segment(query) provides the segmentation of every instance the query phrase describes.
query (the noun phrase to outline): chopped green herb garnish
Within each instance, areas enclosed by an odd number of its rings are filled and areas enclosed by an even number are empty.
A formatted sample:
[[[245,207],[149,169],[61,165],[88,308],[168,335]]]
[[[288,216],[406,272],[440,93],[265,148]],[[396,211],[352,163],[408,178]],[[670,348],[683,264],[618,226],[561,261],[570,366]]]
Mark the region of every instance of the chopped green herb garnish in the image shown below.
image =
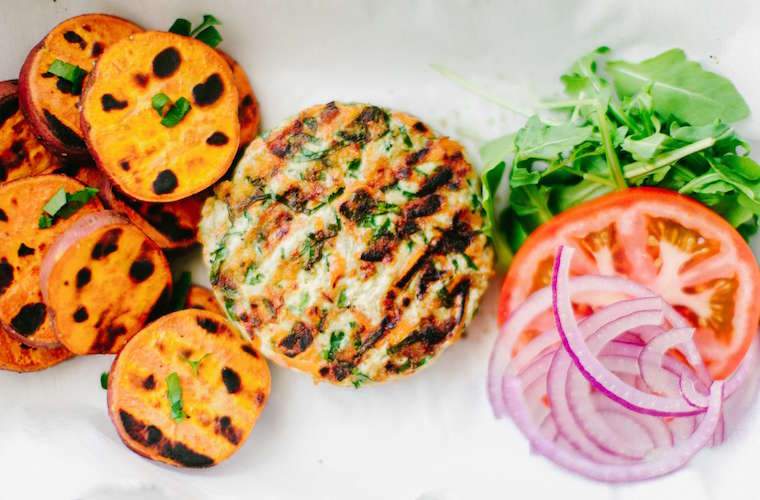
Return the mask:
[[[211,353],[207,353],[203,355],[203,356],[196,360],[191,360],[188,358],[183,358],[183,360],[187,362],[190,366],[194,375],[197,377],[199,371],[200,365],[207,357],[211,356]]]
[[[339,294],[337,301],[337,306],[340,308],[344,308],[348,305],[348,301],[347,296],[345,289],[342,289]]]
[[[330,333],[329,346],[323,353],[323,358],[328,361],[333,361],[335,358],[336,353],[337,353],[341,346],[345,337],[345,333],[342,331],[334,331]]]
[[[357,389],[361,387],[365,383],[372,380],[369,376],[359,371],[358,368],[354,368],[352,372],[352,379],[351,381],[353,386]]]
[[[186,418],[186,415],[183,409],[182,389],[179,377],[176,372],[172,372],[166,377],[167,391],[167,398],[170,404],[171,410],[171,417],[175,422],[180,422]]]
[[[355,176],[356,173],[359,169],[361,165],[361,159],[355,158],[350,161],[347,167],[347,170],[350,176]]]
[[[469,269],[474,270],[478,270],[478,267],[474,262],[470,256],[463,252],[462,251],[462,256],[466,262]]]
[[[67,81],[71,84],[72,90],[77,94],[81,89],[81,85],[84,78],[87,74],[87,71],[75,65],[57,59],[56,58],[46,71]]]
[[[59,189],[48,201],[43,207],[43,212],[40,217],[38,222],[38,226],[41,230],[52,226],[55,220],[60,218],[65,219],[69,218],[94,197],[98,192],[97,188],[85,187],[84,189],[71,193],[66,193],[64,188]]]
[[[210,268],[209,279],[212,284],[214,284],[218,282],[220,270],[222,264],[227,256],[227,250],[226,245],[220,244],[215,250],[211,252],[210,257],[211,259],[209,265]]]
[[[176,19],[168,31],[176,34],[193,37],[212,47],[216,47],[223,40],[220,33],[214,26],[222,24],[219,20],[212,15],[207,14],[203,16],[203,21],[194,30],[189,20],[181,18]]]
[[[237,316],[233,309],[235,303],[234,299],[227,297],[224,300],[225,311],[230,319],[235,320],[237,319]]]
[[[162,119],[161,124],[166,127],[171,128],[177,125],[191,109],[191,105],[189,100],[181,96],[166,113]]]
[[[100,384],[102,389],[107,390],[108,388],[109,372],[102,372],[100,376]]]
[[[163,117],[165,113],[164,107],[168,104],[171,104],[171,100],[166,94],[162,93],[157,93],[152,97],[151,102],[152,108],[157,112],[160,117]]]
[[[245,283],[249,285],[255,285],[261,282],[264,277],[262,273],[256,271],[256,267],[255,264],[251,264],[247,269],[245,277]]]
[[[172,311],[178,311],[184,309],[192,284],[192,274],[188,270],[181,273],[179,278],[175,280],[172,297],[171,308]]]

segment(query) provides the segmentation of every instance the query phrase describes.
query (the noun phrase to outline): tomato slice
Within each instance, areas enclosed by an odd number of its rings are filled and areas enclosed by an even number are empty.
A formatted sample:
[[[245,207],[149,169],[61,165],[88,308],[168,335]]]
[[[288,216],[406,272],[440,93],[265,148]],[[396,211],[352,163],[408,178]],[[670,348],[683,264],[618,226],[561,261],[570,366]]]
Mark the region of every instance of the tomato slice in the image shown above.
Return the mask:
[[[750,248],[732,226],[718,215],[694,200],[671,191],[653,188],[633,188],[602,197],[564,212],[537,229],[517,252],[502,288],[498,316],[499,324],[534,291],[549,284],[554,254],[559,245],[570,245],[577,249],[572,274],[623,275],[658,292],[696,327],[695,340],[708,369],[714,378],[725,378],[733,372],[749,347],[757,331],[760,318],[760,270]],[[552,326],[551,316],[548,311],[523,333],[517,348],[534,335]],[[596,295],[592,300],[574,305],[582,314],[621,297],[601,298]]]

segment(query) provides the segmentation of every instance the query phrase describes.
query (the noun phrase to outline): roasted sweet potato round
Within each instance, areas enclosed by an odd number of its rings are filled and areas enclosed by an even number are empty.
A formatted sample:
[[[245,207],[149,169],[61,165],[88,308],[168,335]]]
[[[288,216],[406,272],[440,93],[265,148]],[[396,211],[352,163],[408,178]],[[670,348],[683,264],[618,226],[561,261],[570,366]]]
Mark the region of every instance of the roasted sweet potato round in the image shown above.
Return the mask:
[[[67,217],[55,217],[50,227],[40,229],[40,219],[47,202],[62,189],[71,194],[81,190],[85,187],[75,180],[61,175],[42,175],[16,180],[0,186],[0,323],[5,330],[27,345],[38,347],[56,347],[60,345],[42,299],[39,283],[40,264],[44,254],[56,238],[74,224],[78,218],[101,209],[102,205],[96,197]]]
[[[224,174],[234,159],[239,142],[238,97],[230,68],[218,52],[201,42],[191,38],[164,32],[144,32],[115,43],[100,59],[87,81],[82,97],[82,125],[90,152],[98,165],[126,195],[143,201],[166,202],[186,198],[207,188]]]
[[[91,72],[93,64],[108,46],[121,39],[141,31],[140,27],[126,20],[113,16],[101,14],[86,14],[68,19],[55,27],[28,55],[19,76],[20,83],[19,94],[21,108],[36,134],[50,150],[60,155],[80,160],[88,156],[81,130],[78,103],[81,90],[82,72],[75,69]],[[53,73],[66,73],[67,69],[75,79],[81,78],[77,83]],[[61,61],[55,67],[55,61]]]
[[[221,309],[212,291],[208,288],[197,285],[192,285],[188,293],[185,303],[185,307],[188,309],[198,309],[213,312],[224,316],[224,313]]]
[[[259,105],[248,78],[242,67],[237,61],[224,51],[219,50],[220,53],[228,63],[232,71],[234,83],[237,89],[239,98],[238,109],[238,117],[240,124],[240,146],[243,147],[249,143],[257,136],[260,123],[260,116]]]
[[[33,133],[32,129],[20,110],[17,91],[18,87],[16,79],[0,82],[0,182],[8,181],[49,172],[59,167],[59,161],[55,156],[42,146]]]
[[[81,218],[56,240],[47,252],[40,271],[41,288],[59,340],[63,345],[76,354],[93,354],[116,353],[150,320],[156,318],[171,294],[171,271],[164,255],[155,243],[124,217],[113,211],[102,211]]]
[[[264,358],[219,315],[205,311],[187,309],[162,317],[141,331],[128,343],[115,360],[109,376],[108,399],[109,413],[123,442],[135,452],[150,459],[181,467],[207,467],[217,464],[234,453],[248,437],[268,398],[270,387],[270,373]]]
[[[30,347],[24,344],[14,337],[3,331],[0,331],[0,370],[4,370],[18,372],[29,372],[42,370],[48,368],[72,357],[72,353],[63,347],[51,348],[52,349]]]

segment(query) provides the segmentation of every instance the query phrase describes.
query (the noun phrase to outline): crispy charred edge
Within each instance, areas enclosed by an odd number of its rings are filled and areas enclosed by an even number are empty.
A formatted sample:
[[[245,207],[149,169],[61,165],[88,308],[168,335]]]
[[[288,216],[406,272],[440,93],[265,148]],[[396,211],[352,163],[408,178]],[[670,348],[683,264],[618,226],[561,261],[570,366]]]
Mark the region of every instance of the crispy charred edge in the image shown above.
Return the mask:
[[[281,352],[287,357],[292,358],[302,353],[310,347],[314,339],[314,333],[312,328],[302,321],[298,321],[293,327],[288,335],[281,339],[278,345]]]
[[[164,203],[152,203],[136,200],[125,194],[114,185],[112,192],[117,205],[122,204],[126,207],[117,207],[123,209],[129,209],[132,217],[139,218],[161,235],[165,237],[166,241],[158,241],[160,247],[183,248],[191,245],[196,242],[197,225],[193,227],[188,225],[183,225],[183,221],[175,214],[164,209]],[[189,198],[172,203],[190,202]]]
[[[126,435],[131,441],[121,437],[129,447],[138,453],[148,458],[154,459],[153,453],[158,456],[163,457],[169,463],[185,467],[200,468],[210,467],[216,463],[213,458],[193,450],[181,442],[171,440],[164,436],[162,431],[157,427],[151,424],[147,424],[123,409],[119,409],[118,414],[120,423]],[[136,444],[148,450],[146,451],[133,445]]]
[[[69,159],[88,162],[89,154],[84,142],[80,145],[67,144],[49,129],[48,122],[42,110],[35,107],[32,98],[31,86],[33,68],[37,55],[45,44],[46,37],[42,40],[29,52],[22,66],[19,76],[18,91],[19,105],[25,119],[30,125],[35,136],[45,147],[58,156]]]
[[[266,145],[270,152],[279,158],[285,160],[291,159],[301,152],[303,146],[315,137],[312,133],[317,131],[309,126],[310,120],[317,120],[323,123],[330,123],[340,112],[340,107],[334,101],[322,106],[318,106],[307,112],[302,113],[298,118],[291,122],[266,141]],[[390,129],[390,114],[385,110],[377,106],[365,105],[358,114],[347,126],[336,132],[328,149],[333,150],[353,144],[363,145],[387,134]]]

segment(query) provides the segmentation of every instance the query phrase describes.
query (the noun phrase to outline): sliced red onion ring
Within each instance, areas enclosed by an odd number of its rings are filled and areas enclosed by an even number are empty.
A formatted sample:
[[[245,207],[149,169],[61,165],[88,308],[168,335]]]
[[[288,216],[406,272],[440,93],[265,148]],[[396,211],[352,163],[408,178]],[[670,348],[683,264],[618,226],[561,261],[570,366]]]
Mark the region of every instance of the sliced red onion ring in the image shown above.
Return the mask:
[[[105,226],[116,224],[126,223],[129,221],[125,217],[114,211],[100,211],[83,216],[79,219],[63,233],[59,235],[46,252],[41,263],[40,272],[40,287],[44,302],[48,301],[48,288],[47,283],[54,266],[57,262],[70,247],[86,236],[99,229]]]
[[[673,396],[678,387],[673,387],[672,378],[664,376],[668,373],[662,369],[666,352],[673,347],[691,342],[694,330],[690,328],[675,328],[667,332],[663,332],[649,341],[642,350],[639,359],[639,367],[641,376],[651,390],[662,395]],[[706,407],[706,397],[705,404],[698,407]]]
[[[683,398],[662,396],[646,393],[626,384],[606,368],[595,356],[587,344],[575,318],[569,288],[569,267],[573,252],[573,248],[561,246],[558,250],[552,279],[553,307],[557,329],[567,353],[584,376],[598,389],[630,410],[657,416],[686,416],[704,412],[703,408],[695,408]],[[561,428],[559,420],[557,425]]]
[[[595,480],[606,482],[623,482],[645,480],[669,474],[682,467],[700,450],[710,442],[718,426],[722,407],[723,393],[723,383],[719,381],[713,383],[710,389],[709,405],[697,429],[685,440],[671,448],[659,451],[656,459],[633,463],[619,464],[600,463],[580,455],[570,449],[563,448],[543,435],[538,427],[534,424],[526,407],[519,379],[507,373],[503,379],[504,400],[508,411],[518,428],[528,437],[535,452],[545,456],[564,468]]]

